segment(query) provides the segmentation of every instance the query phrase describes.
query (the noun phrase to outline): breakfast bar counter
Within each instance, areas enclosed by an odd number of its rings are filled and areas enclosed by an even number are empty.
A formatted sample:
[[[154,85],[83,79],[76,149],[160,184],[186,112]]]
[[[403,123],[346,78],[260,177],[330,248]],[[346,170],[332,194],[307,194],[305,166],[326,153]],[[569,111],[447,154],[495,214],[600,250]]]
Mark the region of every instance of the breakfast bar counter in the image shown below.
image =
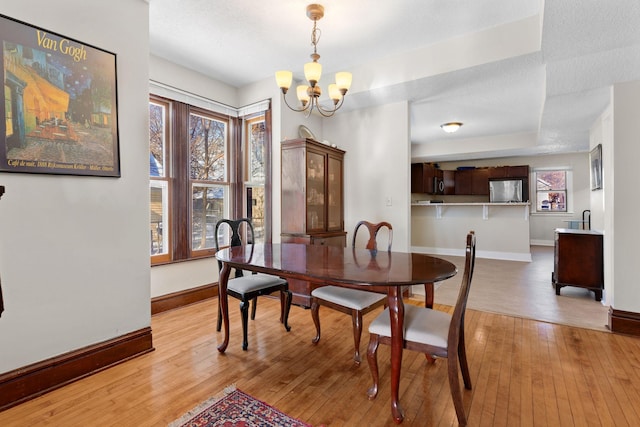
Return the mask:
[[[478,257],[531,262],[529,218],[530,212],[530,203],[437,203],[418,202],[412,203],[411,216],[411,250],[415,252],[433,254],[464,256],[459,244],[460,239],[470,230],[474,230],[482,245],[478,245]]]

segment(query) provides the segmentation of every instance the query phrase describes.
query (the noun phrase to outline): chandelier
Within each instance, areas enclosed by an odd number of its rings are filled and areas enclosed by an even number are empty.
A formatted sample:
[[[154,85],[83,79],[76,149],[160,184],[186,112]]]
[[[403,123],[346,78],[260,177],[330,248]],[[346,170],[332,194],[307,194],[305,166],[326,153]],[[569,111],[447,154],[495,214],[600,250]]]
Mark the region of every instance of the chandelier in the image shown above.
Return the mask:
[[[331,117],[342,105],[344,100],[344,96],[350,88],[352,77],[351,73],[347,72],[339,72],[335,75],[336,83],[328,85],[329,96],[333,102],[333,108],[325,108],[320,105],[319,98],[323,92],[318,84],[322,71],[322,66],[317,60],[321,57],[317,52],[317,44],[320,38],[321,31],[317,26],[317,21],[321,19],[324,15],[324,6],[317,4],[312,4],[307,6],[306,11],[307,16],[313,21],[313,29],[311,35],[311,43],[313,47],[313,52],[310,56],[312,61],[304,65],[304,72],[308,85],[298,85],[296,90],[297,96],[302,105],[301,108],[292,107],[287,101],[286,94],[292,83],[292,71],[278,71],[275,73],[276,81],[282,92],[282,96],[285,103],[291,110],[298,112],[305,112],[305,117],[309,116],[314,108],[324,117]]]

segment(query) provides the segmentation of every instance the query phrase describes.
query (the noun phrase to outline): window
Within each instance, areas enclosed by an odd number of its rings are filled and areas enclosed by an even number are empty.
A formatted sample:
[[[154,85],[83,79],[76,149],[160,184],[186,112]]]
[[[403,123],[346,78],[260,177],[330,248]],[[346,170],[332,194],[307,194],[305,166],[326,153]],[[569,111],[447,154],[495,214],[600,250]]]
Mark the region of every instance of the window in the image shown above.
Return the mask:
[[[218,220],[229,216],[230,209],[228,198],[230,180],[227,161],[229,145],[228,131],[229,121],[203,112],[193,113],[189,114],[189,164],[191,204],[191,247],[192,253],[215,249],[214,231]]]
[[[246,121],[245,131],[245,157],[244,161],[247,166],[245,169],[244,185],[245,203],[244,208],[245,216],[251,219],[254,226],[255,238],[256,242],[264,242],[265,232],[265,218],[266,214],[265,195],[265,180],[266,174],[265,165],[268,153],[266,152],[267,140],[267,130],[266,126],[265,115],[261,114]]]
[[[165,165],[169,164],[168,160],[167,139],[169,127],[168,117],[169,109],[169,103],[154,99],[149,105],[150,123],[149,127],[150,133],[150,241],[151,255],[155,257],[157,261],[167,261],[169,257],[169,237],[170,233],[168,217],[169,191],[169,182]]]
[[[257,237],[270,240],[269,231],[270,211],[267,207],[270,196],[266,190],[270,178],[265,161],[270,150],[267,120],[268,116],[264,111],[247,119],[232,117],[204,108],[152,95],[149,103],[150,126],[150,251],[152,264],[163,263],[211,255],[215,253],[215,225],[219,219],[247,216],[253,219]]]
[[[536,187],[536,212],[567,212],[567,170],[545,170],[534,172]]]

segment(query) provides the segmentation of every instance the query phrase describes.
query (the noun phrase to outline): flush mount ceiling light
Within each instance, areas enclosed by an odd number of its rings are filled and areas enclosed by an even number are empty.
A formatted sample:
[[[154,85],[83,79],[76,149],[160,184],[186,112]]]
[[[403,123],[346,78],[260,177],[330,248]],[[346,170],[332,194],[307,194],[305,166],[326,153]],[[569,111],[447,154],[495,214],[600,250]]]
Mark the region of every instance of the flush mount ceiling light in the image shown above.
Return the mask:
[[[306,14],[313,22],[313,29],[311,35],[311,43],[313,47],[313,52],[310,56],[312,61],[304,65],[304,69],[305,77],[309,84],[296,86],[297,96],[302,105],[302,108],[296,108],[289,105],[286,99],[286,94],[292,83],[292,71],[278,71],[275,73],[276,81],[282,92],[282,96],[285,103],[291,110],[299,112],[305,112],[308,118],[314,108],[324,117],[331,117],[342,105],[344,100],[344,96],[350,88],[352,77],[351,73],[347,72],[339,72],[335,75],[336,83],[328,86],[329,97],[333,100],[333,108],[329,109],[323,108],[319,102],[319,98],[322,92],[318,83],[321,77],[322,67],[318,60],[320,56],[317,52],[317,44],[320,38],[321,32],[317,25],[317,21],[321,19],[324,15],[324,9],[322,5],[316,4],[309,4],[306,9]]]
[[[450,122],[440,125],[440,126],[444,131],[448,133],[452,133],[458,131],[459,129],[463,124],[464,123],[458,122]]]

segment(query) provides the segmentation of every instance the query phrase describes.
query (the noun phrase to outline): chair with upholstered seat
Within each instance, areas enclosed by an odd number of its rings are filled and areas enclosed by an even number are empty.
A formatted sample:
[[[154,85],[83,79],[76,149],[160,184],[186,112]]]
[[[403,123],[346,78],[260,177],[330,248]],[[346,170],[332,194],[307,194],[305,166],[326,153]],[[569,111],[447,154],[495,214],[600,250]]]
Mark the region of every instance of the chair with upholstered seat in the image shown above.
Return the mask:
[[[311,294],[312,298],[311,313],[317,332],[316,336],[311,342],[318,343],[320,336],[319,305],[325,306],[352,316],[354,344],[355,350],[353,359],[357,366],[361,361],[359,350],[362,331],[362,319],[364,315],[386,303],[386,295],[367,291],[333,286],[325,286],[314,289]],[[377,234],[385,226],[388,230],[388,240],[387,251],[391,251],[392,241],[392,226],[387,222],[382,222],[375,224],[365,221],[360,221],[356,226],[353,234],[352,247],[355,247],[358,230],[363,226],[369,230],[369,238],[365,248],[377,252]]]
[[[459,364],[465,388],[470,390],[472,386],[467,362],[464,335],[464,322],[467,301],[475,264],[476,243],[475,234],[472,230],[467,236],[466,247],[465,267],[461,285],[455,306],[452,315],[442,311],[410,305],[404,305],[404,348],[425,353],[432,362],[434,358],[446,358],[448,365],[448,376],[451,393],[459,424],[466,425],[467,421],[462,399],[462,395],[459,382],[458,369]],[[368,391],[369,398],[374,399],[377,395],[379,380],[377,360],[377,350],[380,343],[391,344],[390,313],[386,308],[369,326],[370,340],[367,352],[367,356],[373,379],[373,385]]]
[[[234,278],[228,278],[227,294],[240,300],[240,308],[242,321],[243,339],[242,349],[246,351],[248,347],[248,314],[250,302],[252,302],[251,320],[255,320],[257,297],[279,292],[281,308],[280,321],[289,332],[288,318],[292,297],[287,281],[278,277],[260,273],[244,274],[242,270],[236,269]],[[229,240],[229,246],[233,247],[242,245],[242,235],[248,235],[246,241],[253,244],[255,234],[252,223],[247,217],[238,220],[222,219],[217,222],[215,229],[215,236],[216,250],[220,249],[220,232],[227,228],[231,233]],[[217,332],[221,330],[222,316],[220,304],[218,304]],[[218,261],[219,270],[222,270],[222,263]]]

